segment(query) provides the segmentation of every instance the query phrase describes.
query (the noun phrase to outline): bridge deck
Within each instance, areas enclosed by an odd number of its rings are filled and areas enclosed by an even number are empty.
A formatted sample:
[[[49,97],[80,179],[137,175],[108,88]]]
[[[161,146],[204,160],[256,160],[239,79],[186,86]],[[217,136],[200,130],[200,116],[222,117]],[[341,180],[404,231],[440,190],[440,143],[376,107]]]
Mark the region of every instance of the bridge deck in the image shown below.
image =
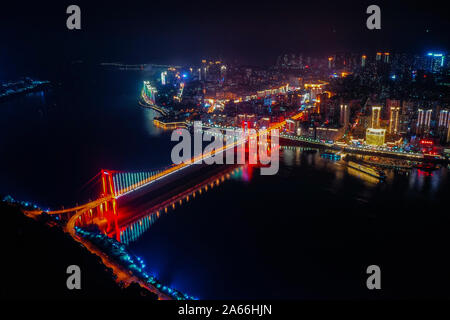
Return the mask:
[[[123,228],[128,224],[139,219],[144,216],[162,209],[178,199],[183,197],[191,192],[197,187],[210,181],[217,179],[216,177],[234,169],[239,165],[213,165],[198,164],[189,167],[182,171],[173,174],[140,189],[128,195],[122,197],[118,199],[118,209],[119,215],[118,222],[119,228]]]

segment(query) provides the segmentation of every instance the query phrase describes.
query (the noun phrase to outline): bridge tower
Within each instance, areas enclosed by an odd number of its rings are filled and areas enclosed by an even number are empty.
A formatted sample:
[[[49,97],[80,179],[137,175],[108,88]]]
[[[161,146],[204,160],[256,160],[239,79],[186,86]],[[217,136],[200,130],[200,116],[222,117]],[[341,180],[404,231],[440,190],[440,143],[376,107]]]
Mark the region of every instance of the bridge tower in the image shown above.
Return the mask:
[[[106,170],[101,170],[101,197],[111,197],[111,200],[107,200],[97,209],[101,211],[100,215],[106,218],[107,222],[107,226],[106,227],[107,231],[114,229],[116,235],[116,239],[120,242],[120,234],[118,224],[118,215],[117,202],[115,198],[116,191],[114,186],[113,179],[113,172]]]

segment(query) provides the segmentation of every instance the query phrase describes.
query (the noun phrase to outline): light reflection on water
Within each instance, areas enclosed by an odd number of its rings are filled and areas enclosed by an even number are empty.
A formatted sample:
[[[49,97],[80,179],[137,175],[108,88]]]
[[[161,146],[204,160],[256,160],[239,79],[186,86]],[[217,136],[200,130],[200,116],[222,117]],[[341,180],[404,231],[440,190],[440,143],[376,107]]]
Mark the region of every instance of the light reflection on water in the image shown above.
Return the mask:
[[[174,199],[164,207],[152,212],[125,226],[120,229],[120,238],[122,243],[129,244],[137,240],[147,231],[148,231],[153,224],[164,215],[175,211],[184,204],[188,203],[190,201],[194,201],[209,191],[220,186],[222,184],[231,179],[240,180],[246,182],[250,181],[253,173],[253,168],[247,164],[234,169],[224,168],[223,172],[210,178],[206,179],[193,190]]]

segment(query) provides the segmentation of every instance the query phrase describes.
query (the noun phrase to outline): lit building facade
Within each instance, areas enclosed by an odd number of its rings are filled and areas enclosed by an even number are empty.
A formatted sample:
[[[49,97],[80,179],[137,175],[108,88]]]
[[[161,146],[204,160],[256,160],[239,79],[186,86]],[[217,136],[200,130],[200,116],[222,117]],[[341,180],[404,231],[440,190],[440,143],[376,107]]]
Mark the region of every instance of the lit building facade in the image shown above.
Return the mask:
[[[366,55],[362,55],[361,60],[361,67],[364,68],[366,64],[366,57],[367,59]]]
[[[384,145],[385,141],[385,135],[386,131],[385,129],[373,128],[368,128],[366,132],[366,144],[371,145],[377,146],[381,146]]]
[[[419,107],[418,111],[416,127],[416,134],[419,135],[423,135],[429,132],[431,124],[432,110],[432,109],[425,110],[420,108]]]
[[[444,66],[445,55],[441,53],[428,53],[425,60],[425,66],[427,70],[428,71],[432,73],[439,73],[443,70]]]
[[[339,124],[345,128],[348,126],[349,122],[349,118],[350,114],[348,105],[346,104],[341,104],[340,107],[340,113]]]
[[[372,106],[371,126],[371,128],[379,128],[380,126],[381,107],[382,106]]]
[[[144,81],[143,92],[145,95],[146,99],[146,103],[153,105],[155,104],[156,94],[156,88],[151,85],[149,81]]]
[[[389,130],[389,133],[392,134],[397,134],[399,131],[399,121],[400,107],[391,107],[390,110]]]
[[[440,138],[443,143],[449,143],[450,141],[450,111],[446,109],[440,111],[439,116],[438,129],[438,133]]]

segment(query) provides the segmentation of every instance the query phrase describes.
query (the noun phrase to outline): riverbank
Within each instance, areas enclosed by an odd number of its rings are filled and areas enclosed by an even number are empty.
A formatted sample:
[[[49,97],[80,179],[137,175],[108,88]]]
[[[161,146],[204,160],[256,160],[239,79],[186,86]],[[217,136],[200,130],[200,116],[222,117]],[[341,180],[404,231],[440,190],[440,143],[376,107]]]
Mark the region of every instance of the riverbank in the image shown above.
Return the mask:
[[[153,105],[143,102],[140,100],[138,100],[138,102],[141,107],[148,108],[152,109],[158,112],[163,116],[166,116],[169,112],[166,110],[155,105]]]
[[[50,85],[50,81],[33,81],[29,86],[25,86],[25,84],[20,84],[23,86],[15,89],[8,89],[8,87],[6,87],[5,92],[1,93],[0,94],[0,102],[3,102],[18,96],[24,95],[29,93],[42,91],[47,89]],[[15,85],[17,84],[12,84]]]
[[[18,202],[10,197],[5,197],[4,202],[8,203],[13,206],[20,208],[22,213],[32,219],[40,222],[48,226],[54,227],[63,230],[92,254],[100,258],[102,264],[110,270],[113,276],[112,277],[120,286],[126,288],[135,286],[141,290],[141,295],[145,296],[151,293],[157,300],[194,300],[195,298],[182,293],[175,289],[162,284],[159,280],[146,272],[145,265],[141,258],[130,253],[125,245],[104,234],[94,225],[87,226],[87,229],[83,229],[76,226],[78,220],[88,209],[82,206],[70,209],[68,212],[75,212],[68,221],[61,222],[60,215],[53,212],[44,212],[35,205],[25,202]]]
[[[113,272],[120,281],[128,285],[135,283],[157,295],[159,300],[193,300],[194,298],[180,292],[164,285],[157,280],[154,276],[149,275],[146,271],[145,264],[141,258],[130,253],[125,245],[99,232],[92,232],[75,227],[71,233],[72,237],[77,241],[83,244],[91,253],[95,254],[101,258],[104,265],[113,270]]]
[[[43,300],[52,299],[62,300],[83,299],[131,299],[156,300],[157,296],[136,284],[123,282],[115,276],[111,269],[104,265],[99,257],[90,253],[87,248],[74,241],[70,235],[64,232],[58,222],[45,215],[32,219],[24,215],[19,207],[0,202],[0,209],[5,227],[1,236],[6,252],[3,264],[4,271],[8,276],[3,278],[1,293],[1,297],[8,300],[39,299]],[[78,265],[81,270],[81,290],[68,290],[66,284],[68,275],[66,271],[69,265]]]

